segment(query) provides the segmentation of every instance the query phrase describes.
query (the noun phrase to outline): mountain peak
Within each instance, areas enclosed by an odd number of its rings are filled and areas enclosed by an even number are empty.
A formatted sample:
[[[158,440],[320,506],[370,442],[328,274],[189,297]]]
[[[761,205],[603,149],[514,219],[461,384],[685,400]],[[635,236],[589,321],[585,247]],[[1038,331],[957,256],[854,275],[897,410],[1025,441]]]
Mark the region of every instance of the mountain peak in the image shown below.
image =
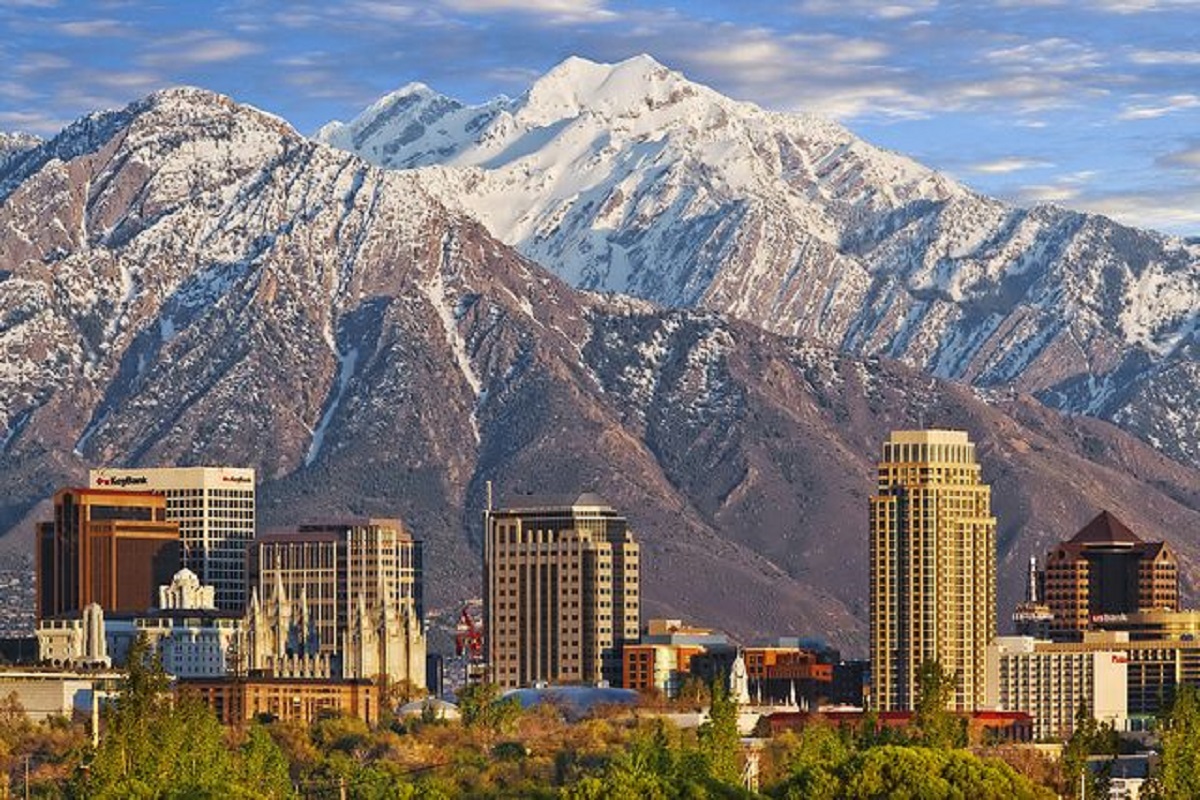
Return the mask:
[[[585,110],[604,112],[621,111],[669,95],[673,89],[688,82],[682,75],[667,68],[648,55],[642,54],[614,64],[596,62],[576,56],[568,58],[537,80],[523,98],[521,114],[532,122],[538,119],[553,120],[577,115]]]

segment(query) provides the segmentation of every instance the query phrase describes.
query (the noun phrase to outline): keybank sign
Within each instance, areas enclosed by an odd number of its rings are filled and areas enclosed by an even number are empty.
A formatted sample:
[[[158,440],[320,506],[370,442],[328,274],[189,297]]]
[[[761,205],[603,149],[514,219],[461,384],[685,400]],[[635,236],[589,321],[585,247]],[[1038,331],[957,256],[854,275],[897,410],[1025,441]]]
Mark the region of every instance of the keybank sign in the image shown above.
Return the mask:
[[[96,482],[97,486],[101,486],[126,487],[138,485],[148,485],[148,478],[145,476],[134,476],[129,476],[112,477],[100,476],[96,478]]]

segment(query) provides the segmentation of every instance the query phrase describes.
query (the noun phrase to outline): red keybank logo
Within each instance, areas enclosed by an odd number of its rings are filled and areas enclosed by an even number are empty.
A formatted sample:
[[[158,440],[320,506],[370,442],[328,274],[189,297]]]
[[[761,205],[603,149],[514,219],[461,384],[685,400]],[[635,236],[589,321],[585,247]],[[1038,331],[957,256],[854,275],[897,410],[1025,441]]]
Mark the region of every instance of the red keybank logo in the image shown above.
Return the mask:
[[[235,476],[223,475],[221,479],[225,482],[236,483],[250,483],[252,482],[250,478],[245,476]]]
[[[144,485],[148,484],[148,479],[144,476],[124,476],[115,478],[103,477],[99,477],[95,480],[98,486],[103,486],[126,487],[134,485]]]

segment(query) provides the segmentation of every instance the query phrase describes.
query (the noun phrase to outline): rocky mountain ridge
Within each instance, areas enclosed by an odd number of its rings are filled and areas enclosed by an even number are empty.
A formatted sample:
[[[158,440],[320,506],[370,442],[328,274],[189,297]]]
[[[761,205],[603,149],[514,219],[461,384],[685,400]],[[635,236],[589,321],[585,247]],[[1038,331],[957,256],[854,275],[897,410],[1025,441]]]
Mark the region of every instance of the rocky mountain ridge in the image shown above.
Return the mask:
[[[661,309],[643,301],[575,291],[438,199],[427,172],[391,172],[302,137],[279,119],[199,89],[162,91],[124,110],[90,117],[0,168],[0,475],[6,487],[0,518],[8,548],[27,552],[32,520],[44,516],[46,498],[96,465],[244,463],[260,470],[260,524],[266,527],[343,514],[399,514],[427,544],[429,606],[443,608],[478,593],[478,540],[484,481],[494,481],[501,496],[596,489],[629,515],[644,549],[646,611],[717,625],[746,640],[765,634],[823,634],[852,653],[865,652],[866,506],[880,444],[889,429],[925,423],[967,428],[976,437],[1001,522],[1002,612],[1021,589],[1024,558],[1072,532],[1100,508],[1109,507],[1145,536],[1167,536],[1182,553],[1190,591],[1200,563],[1200,476],[1102,421],[1062,417],[1021,394],[988,396],[885,359],[853,357],[707,310]]]
[[[469,106],[413,84],[380,100],[351,123],[326,125],[317,138],[391,169],[425,168],[427,184],[443,201],[480,219],[494,235],[580,288],[629,293],[668,306],[711,309],[849,352],[895,358],[939,377],[1032,394],[1054,408],[1110,420],[1175,458],[1200,466],[1200,418],[1188,411],[1200,396],[1200,249],[1195,242],[1125,227],[1103,217],[1047,206],[1019,209],[978,194],[902,156],[869,145],[834,123],[809,115],[783,115],[731,100],[643,56],[611,66],[570,58],[518,97]]]

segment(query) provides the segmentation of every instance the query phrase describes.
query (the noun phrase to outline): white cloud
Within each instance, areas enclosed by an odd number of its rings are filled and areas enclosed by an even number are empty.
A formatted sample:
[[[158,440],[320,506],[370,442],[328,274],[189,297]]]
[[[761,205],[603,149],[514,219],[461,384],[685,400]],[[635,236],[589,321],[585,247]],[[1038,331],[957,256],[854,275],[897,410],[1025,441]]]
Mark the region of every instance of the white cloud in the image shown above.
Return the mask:
[[[58,133],[68,124],[66,120],[35,112],[9,111],[0,111],[0,130],[11,132],[28,132],[43,136],[51,136]]]
[[[202,34],[198,36],[186,36],[174,41],[159,43],[154,52],[143,56],[138,61],[143,65],[163,68],[219,63],[236,60],[261,51],[262,47],[256,44],[237,39]]]
[[[1008,157],[990,161],[973,164],[968,169],[973,172],[987,174],[1004,174],[1038,168],[1053,167],[1051,163],[1036,159],[1013,157]]]
[[[1185,110],[1200,107],[1200,96],[1185,94],[1162,99],[1158,102],[1153,104],[1128,105],[1118,114],[1117,118],[1124,121],[1154,119]]]
[[[107,38],[127,36],[134,34],[133,28],[127,24],[118,20],[106,19],[94,19],[96,20],[74,21],[61,23],[54,26],[55,30],[68,36],[83,38]]]
[[[530,13],[552,13],[559,14],[570,13],[591,14],[605,10],[605,3],[600,0],[443,0],[445,5],[455,10],[471,13],[486,13],[509,10]]]
[[[1065,203],[1073,201],[1079,197],[1081,192],[1079,187],[1066,184],[1040,184],[1023,187],[1016,194],[1023,203],[1029,204],[1050,203]]]
[[[1007,71],[1038,72],[1052,71],[1056,73],[1070,73],[1094,70],[1103,64],[1103,60],[1097,52],[1088,46],[1060,37],[1052,37],[1002,48],[994,49],[983,54],[984,60],[1002,67]]]
[[[12,68],[14,73],[24,75],[34,75],[44,72],[68,69],[73,66],[71,61],[58,54],[42,52],[33,52],[22,56],[19,63]]]
[[[820,16],[830,16],[873,17],[886,20],[903,19],[923,14],[938,7],[938,0],[912,0],[902,3],[880,3],[875,0],[806,0],[798,5],[802,13]]]
[[[403,22],[411,20],[416,16],[417,10],[411,6],[377,0],[359,0],[350,4],[346,11],[359,14],[377,20],[395,22]]]
[[[1129,60],[1135,63],[1143,65],[1183,65],[1187,66],[1200,65],[1200,52],[1190,51],[1136,49],[1129,52]]]
[[[1188,187],[1161,190],[1155,189],[1115,193],[1093,197],[1083,196],[1076,201],[1076,206],[1084,210],[1105,215],[1125,224],[1184,235],[1195,235],[1200,232],[1200,188]]]
[[[1200,171],[1200,144],[1159,157],[1156,161],[1156,165],[1162,168],[1193,171]]]

